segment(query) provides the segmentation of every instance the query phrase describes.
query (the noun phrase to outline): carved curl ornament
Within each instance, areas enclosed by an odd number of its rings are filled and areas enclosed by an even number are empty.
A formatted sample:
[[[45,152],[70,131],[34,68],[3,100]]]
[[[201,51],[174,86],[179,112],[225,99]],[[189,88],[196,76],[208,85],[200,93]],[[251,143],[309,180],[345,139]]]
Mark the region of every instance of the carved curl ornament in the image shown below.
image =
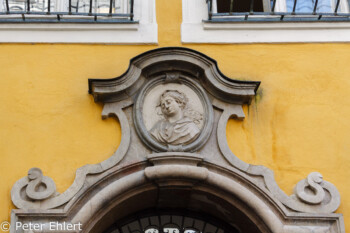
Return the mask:
[[[256,225],[261,228],[260,232],[291,233],[325,232],[332,233],[345,232],[341,215],[332,213],[340,206],[340,195],[335,186],[324,180],[321,174],[314,172],[296,185],[293,195],[288,196],[280,189],[274,179],[273,172],[266,167],[247,164],[232,153],[226,141],[226,123],[231,118],[244,120],[242,105],[251,103],[261,82],[232,80],[223,75],[219,70],[214,60],[198,52],[183,48],[163,48],[144,53],[132,59],[128,71],[120,77],[107,80],[89,79],[89,92],[97,102],[102,102],[104,106],[102,114],[103,119],[112,116],[117,117],[121,125],[122,135],[120,146],[110,158],[97,165],[87,165],[77,170],[75,180],[71,187],[62,194],[56,192],[55,185],[51,178],[43,176],[41,170],[36,168],[30,169],[27,176],[16,182],[11,192],[12,201],[20,210],[13,211],[13,221],[45,221],[49,215],[69,221],[86,223],[84,232],[91,232],[98,220],[97,213],[107,213],[106,203],[111,206],[130,191],[148,185],[160,190],[164,187],[191,187],[192,191],[198,190],[212,192],[216,195],[221,195],[219,190],[229,193],[234,203],[238,199],[248,207],[245,211],[254,211],[248,216],[257,216],[257,222],[263,219],[263,223]]]
[[[36,201],[41,201],[53,197],[56,192],[56,187],[54,182],[50,177],[43,176],[42,171],[38,168],[31,168],[28,172],[28,176],[21,179],[21,180],[17,181],[11,191],[12,199],[17,203],[13,203],[17,206],[21,206],[21,208],[25,208],[31,206],[31,202]],[[24,196],[27,198],[21,198],[20,194],[23,189],[24,191]]]

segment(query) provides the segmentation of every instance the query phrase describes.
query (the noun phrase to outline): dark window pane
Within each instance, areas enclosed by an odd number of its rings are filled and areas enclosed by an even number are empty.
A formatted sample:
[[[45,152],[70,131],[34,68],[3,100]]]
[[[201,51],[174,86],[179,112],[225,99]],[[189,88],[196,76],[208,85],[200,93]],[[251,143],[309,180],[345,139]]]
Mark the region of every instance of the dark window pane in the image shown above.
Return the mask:
[[[250,11],[251,1],[249,0],[234,0],[233,3],[232,12],[248,12]],[[230,12],[230,10],[231,0],[217,0],[217,9],[218,13],[225,13]],[[263,12],[263,4],[262,0],[254,0],[254,4],[253,9],[254,12]]]

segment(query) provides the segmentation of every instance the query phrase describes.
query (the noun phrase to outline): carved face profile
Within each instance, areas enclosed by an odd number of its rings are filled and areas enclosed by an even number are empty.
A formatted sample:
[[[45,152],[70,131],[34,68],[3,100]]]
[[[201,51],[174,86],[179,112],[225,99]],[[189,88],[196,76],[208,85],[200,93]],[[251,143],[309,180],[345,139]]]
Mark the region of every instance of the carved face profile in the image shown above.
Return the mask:
[[[155,139],[164,144],[179,145],[188,143],[192,141],[199,135],[200,131],[198,125],[202,119],[202,115],[192,109],[188,105],[188,100],[187,96],[183,93],[179,91],[175,90],[165,90],[159,98],[159,106],[163,115],[164,119],[159,121],[154,125],[150,131],[151,134]]]
[[[174,91],[168,90],[164,92],[163,92],[161,96],[160,97],[160,105],[163,115],[164,113],[165,118],[168,118],[175,117],[177,114],[179,117],[183,115],[183,110],[186,106],[188,102],[188,100],[184,93],[178,91]]]
[[[161,107],[162,111],[165,116],[173,116],[182,112],[182,109],[179,104],[173,97],[169,96],[168,96],[161,100]]]

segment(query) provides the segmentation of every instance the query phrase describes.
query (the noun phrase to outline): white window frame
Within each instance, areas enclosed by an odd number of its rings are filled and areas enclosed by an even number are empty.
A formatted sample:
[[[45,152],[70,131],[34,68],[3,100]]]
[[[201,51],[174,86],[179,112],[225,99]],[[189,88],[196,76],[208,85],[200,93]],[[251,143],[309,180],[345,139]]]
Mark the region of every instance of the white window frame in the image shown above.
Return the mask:
[[[134,0],[134,20],[138,23],[108,23],[90,24],[68,23],[0,23],[0,43],[76,43],[123,44],[158,44],[158,28],[156,20],[155,0]]]
[[[183,19],[181,27],[181,37],[182,43],[204,43],[223,44],[246,43],[303,43],[326,42],[350,42],[350,22],[235,22],[215,23],[206,21],[208,18],[208,7],[205,0],[182,0],[183,12]],[[275,12],[284,12],[286,8],[285,0],[277,0]],[[340,6],[343,12],[349,12],[346,0],[341,0]],[[216,8],[215,3],[213,5],[213,12]]]

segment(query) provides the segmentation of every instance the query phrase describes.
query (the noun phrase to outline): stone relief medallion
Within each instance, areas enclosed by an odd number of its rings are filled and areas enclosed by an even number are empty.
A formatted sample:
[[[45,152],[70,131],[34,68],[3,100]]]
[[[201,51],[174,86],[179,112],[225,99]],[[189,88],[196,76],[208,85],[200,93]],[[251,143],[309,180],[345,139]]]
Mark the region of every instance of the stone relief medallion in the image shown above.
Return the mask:
[[[175,145],[188,144],[198,137],[203,126],[203,107],[199,98],[189,87],[179,84],[162,84],[155,87],[145,98],[143,106],[143,120],[147,130],[155,139],[161,143]]]
[[[192,151],[196,150],[205,143],[210,134],[213,120],[213,113],[211,104],[205,92],[199,84],[184,76],[175,75],[179,78],[169,80],[169,74],[154,79],[144,86],[137,99],[134,115],[136,128],[139,135],[144,142],[156,151]]]

